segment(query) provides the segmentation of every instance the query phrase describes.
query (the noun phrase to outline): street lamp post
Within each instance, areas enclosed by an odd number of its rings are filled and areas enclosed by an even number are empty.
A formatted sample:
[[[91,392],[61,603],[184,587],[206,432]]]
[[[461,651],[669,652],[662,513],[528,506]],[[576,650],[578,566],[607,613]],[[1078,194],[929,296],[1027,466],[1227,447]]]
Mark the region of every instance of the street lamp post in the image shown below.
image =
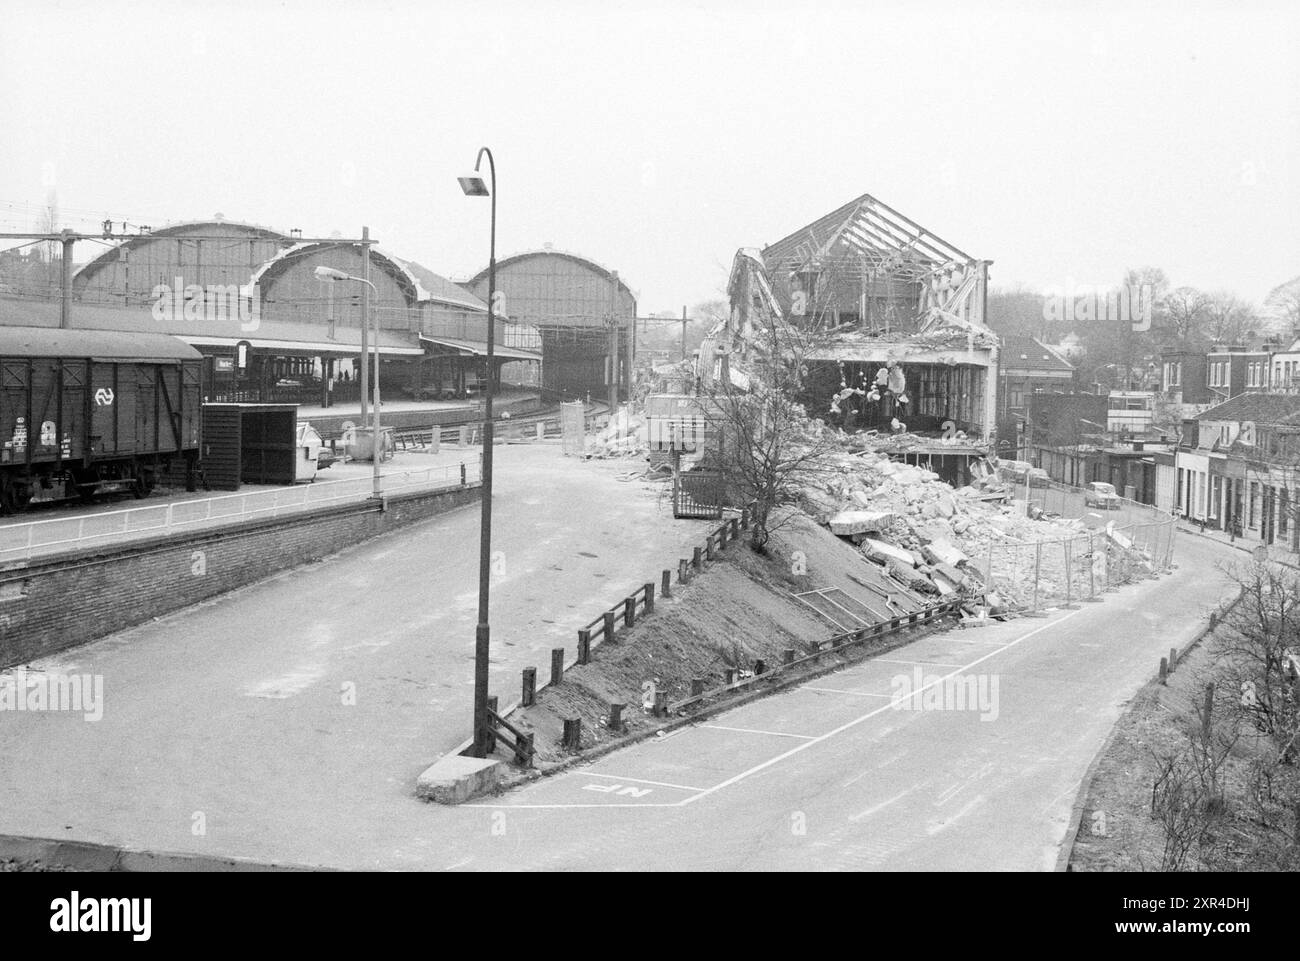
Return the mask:
[[[371,437],[372,441],[372,495],[376,500],[382,497],[380,462],[381,457],[379,412],[380,400],[379,373],[379,347],[378,324],[376,317],[376,327],[373,336],[375,354],[374,373],[374,399]],[[377,288],[369,279],[350,275],[343,271],[321,265],[315,268],[314,273],[318,279],[332,283],[338,281],[351,281],[368,286],[378,300]],[[363,346],[362,361],[362,374],[369,368],[370,358]],[[364,410],[365,398],[365,385],[363,380],[362,393],[362,404]],[[363,322],[362,330],[364,335],[366,329]],[[362,417],[362,427],[366,426]]]
[[[461,188],[467,196],[489,196],[491,200],[490,253],[488,276],[488,304],[486,347],[487,378],[482,435],[481,502],[478,615],[475,637],[474,724],[474,742],[471,755],[479,758],[486,757],[490,726],[488,715],[488,676],[490,643],[489,604],[493,444],[493,398],[495,382],[494,359],[495,283],[495,240],[497,193],[494,158],[488,147],[482,147],[477,156],[474,171],[458,178]],[[490,183],[486,182],[479,171],[485,155],[489,165]]]

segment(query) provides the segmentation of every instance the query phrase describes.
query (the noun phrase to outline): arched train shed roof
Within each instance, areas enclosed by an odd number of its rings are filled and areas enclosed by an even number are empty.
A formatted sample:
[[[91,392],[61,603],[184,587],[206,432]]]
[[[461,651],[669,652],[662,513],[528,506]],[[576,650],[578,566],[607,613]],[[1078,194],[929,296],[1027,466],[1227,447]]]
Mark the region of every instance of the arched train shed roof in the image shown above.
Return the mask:
[[[86,281],[95,273],[104,267],[119,261],[121,248],[140,246],[159,239],[184,239],[185,235],[206,228],[227,229],[244,234],[250,239],[268,241],[285,245],[294,244],[294,239],[288,235],[264,226],[234,221],[209,218],[172,224],[121,241],[109,247],[77,270],[76,278]]]
[[[542,257],[553,257],[567,260],[585,267],[595,273],[609,279],[614,278],[614,272],[589,258],[573,253],[560,250],[544,248],[520,252],[498,260],[495,267],[499,273],[503,268],[531,259]],[[467,286],[473,287],[486,282],[489,271],[486,267],[467,282]],[[620,276],[617,282],[622,291],[635,302],[638,296]]]

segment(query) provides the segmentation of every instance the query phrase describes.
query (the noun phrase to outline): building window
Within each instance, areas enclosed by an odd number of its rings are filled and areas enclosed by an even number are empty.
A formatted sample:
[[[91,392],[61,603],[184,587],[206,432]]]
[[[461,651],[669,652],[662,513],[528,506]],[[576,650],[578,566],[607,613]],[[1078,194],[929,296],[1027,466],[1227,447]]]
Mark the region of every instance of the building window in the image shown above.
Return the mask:
[[[1254,529],[1258,527],[1258,518],[1259,484],[1256,482],[1251,482],[1249,486],[1248,521],[1248,527]]]

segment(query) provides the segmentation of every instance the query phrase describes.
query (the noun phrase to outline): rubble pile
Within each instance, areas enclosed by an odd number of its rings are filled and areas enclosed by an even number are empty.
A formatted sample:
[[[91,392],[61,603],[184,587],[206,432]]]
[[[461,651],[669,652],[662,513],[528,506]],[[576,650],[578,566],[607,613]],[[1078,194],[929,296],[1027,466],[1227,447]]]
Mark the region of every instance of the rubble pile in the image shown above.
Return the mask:
[[[629,408],[623,405],[611,418],[607,426],[599,431],[586,437],[584,456],[588,458],[601,458],[624,457],[644,453],[648,445],[646,421],[642,415],[630,413]]]
[[[898,444],[898,438],[882,438],[878,449],[870,436],[860,434],[838,438],[837,448],[826,456],[825,470],[804,489],[802,508],[837,535],[852,539],[867,558],[884,567],[911,590],[921,594],[947,596],[959,593],[973,601],[968,609],[976,616],[996,615],[1005,608],[1029,607],[1035,597],[1033,572],[1037,564],[1039,601],[1065,596],[1066,564],[1070,564],[1076,597],[1088,575],[1088,529],[1082,520],[1025,517],[1023,502],[1015,503],[992,469],[976,460],[977,482],[956,490],[928,469],[891,460],[884,450]],[[1115,572],[1129,574],[1149,561],[1121,536],[1101,534]],[[1067,554],[1059,542],[1072,538],[1080,543],[1077,553]],[[985,583],[990,556],[993,560],[994,584]],[[1051,541],[1037,552],[1034,544]]]

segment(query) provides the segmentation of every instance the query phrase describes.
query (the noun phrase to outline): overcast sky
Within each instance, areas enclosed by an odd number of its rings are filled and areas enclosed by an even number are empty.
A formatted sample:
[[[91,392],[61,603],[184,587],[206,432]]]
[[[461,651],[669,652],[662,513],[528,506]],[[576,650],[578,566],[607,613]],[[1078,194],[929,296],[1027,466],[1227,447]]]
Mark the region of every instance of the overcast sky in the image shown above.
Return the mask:
[[[31,228],[52,185],[68,226],[86,230],[105,218],[155,225],[213,215],[321,235],[369,226],[383,247],[446,275],[466,276],[487,264],[488,205],[462,195],[455,181],[483,143],[494,149],[500,177],[498,255],[551,243],[619,270],[648,314],[721,296],[735,248],[768,244],[867,191],[973,256],[991,259],[996,286],[1117,282],[1126,266],[1161,265],[1175,284],[1232,289],[1253,300],[1300,273],[1300,3],[1277,2],[1020,4],[979,0],[924,4],[721,2],[265,2],[0,0],[0,231]],[[85,243],[78,261],[100,248]]]

